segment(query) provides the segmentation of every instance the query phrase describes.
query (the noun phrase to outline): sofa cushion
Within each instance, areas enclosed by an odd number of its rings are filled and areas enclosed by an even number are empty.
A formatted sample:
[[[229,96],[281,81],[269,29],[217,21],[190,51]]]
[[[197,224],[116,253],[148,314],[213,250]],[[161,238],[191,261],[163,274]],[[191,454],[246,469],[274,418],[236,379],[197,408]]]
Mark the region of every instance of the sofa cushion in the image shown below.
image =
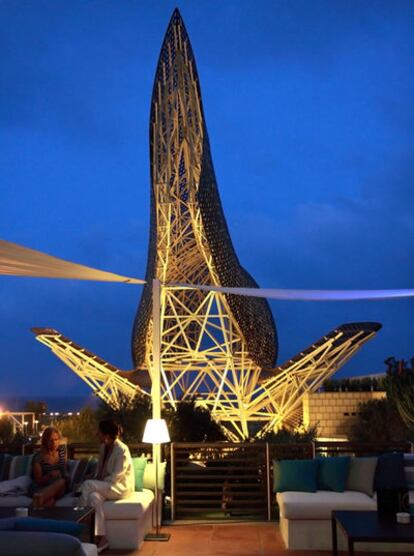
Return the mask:
[[[135,492],[127,498],[118,500],[106,500],[103,505],[105,519],[114,520],[137,520],[141,518],[147,510],[154,499],[154,494],[151,490],[145,489],[140,492]]]
[[[59,498],[56,502],[56,506],[59,507],[73,507],[77,504],[76,497],[73,495],[74,494],[70,492],[66,494],[61,498]]]
[[[68,486],[71,491],[74,488],[75,484],[74,478],[77,472],[77,470],[82,460],[78,460],[68,459],[66,463],[66,468],[68,480]]]
[[[22,475],[14,479],[10,479],[0,482],[0,496],[15,496],[28,495],[30,492],[30,488],[32,484],[32,479],[27,475]]]
[[[155,490],[155,466],[153,462],[147,462],[144,472],[143,483],[143,488],[146,489]],[[158,469],[158,488],[161,492],[164,490],[165,482],[166,466],[166,462],[160,462]]]
[[[76,556],[85,556],[86,552],[83,549],[81,542],[73,536],[57,533],[9,531],[0,531],[0,556]]]
[[[72,489],[83,482],[85,479],[85,477],[89,463],[89,459],[80,459],[82,460],[77,460],[77,464],[74,468],[71,475],[70,480],[71,478],[70,485],[70,489]]]
[[[134,470],[135,478],[135,491],[143,491],[143,480],[145,469],[147,463],[147,459],[144,454],[139,457],[133,457],[132,460]]]
[[[341,492],[341,493],[330,491],[318,491],[314,493],[302,492],[286,492],[277,494],[277,500],[280,510],[280,516],[289,519],[331,519],[331,512],[334,510],[377,510],[376,501],[367,495],[360,492],[350,491]]]
[[[348,476],[350,461],[350,457],[346,456],[338,457],[326,457],[318,458],[317,481],[317,486],[318,490],[326,490],[338,492],[344,492]]]
[[[404,462],[402,453],[387,453],[379,456],[378,458],[374,482],[374,489],[379,490],[400,489],[407,488],[407,485],[404,470]]]
[[[0,481],[7,480],[9,476],[9,471],[10,463],[12,459],[12,455],[3,453],[1,454],[0,455]]]
[[[8,479],[14,479],[23,475],[31,475],[33,454],[29,455],[15,456],[11,459]]]
[[[318,461],[313,459],[306,459],[304,460],[289,460],[273,461],[273,488],[274,492],[296,491],[307,492],[315,492],[317,489],[316,479],[318,466]]]
[[[17,531],[28,531],[61,533],[77,537],[79,537],[83,529],[82,525],[74,521],[50,519],[32,518],[34,517],[27,517],[25,518],[16,518],[14,525],[14,529]]]
[[[23,495],[21,496],[0,496],[0,507],[28,507],[30,506],[32,502],[32,498]]]
[[[7,531],[14,530],[15,527],[16,517],[11,517],[7,518],[4,518],[0,519],[0,531]]]
[[[346,490],[353,491],[358,491],[366,494],[370,496],[374,496],[374,479],[377,463],[377,457],[352,457],[350,463],[348,478],[346,486]]]

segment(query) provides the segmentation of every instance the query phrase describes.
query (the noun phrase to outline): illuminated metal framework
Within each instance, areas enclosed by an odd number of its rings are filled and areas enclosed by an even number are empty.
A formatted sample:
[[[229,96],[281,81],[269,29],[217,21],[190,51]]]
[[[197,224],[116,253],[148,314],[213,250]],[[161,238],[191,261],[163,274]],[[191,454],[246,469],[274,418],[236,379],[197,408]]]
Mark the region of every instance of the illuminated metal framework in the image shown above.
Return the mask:
[[[133,328],[132,347],[135,371],[121,371],[54,331],[36,328],[37,339],[46,345],[84,380],[102,399],[115,406],[119,405],[120,393],[131,397],[136,390],[145,392],[153,369],[152,278],[161,280],[160,351],[161,365],[162,403],[175,407],[180,400],[196,398],[199,403],[208,407],[233,440],[249,437],[252,422],[258,424],[257,433],[297,423],[302,397],[306,392],[314,390],[375,334],[380,325],[370,323],[341,326],[283,366],[275,368],[277,353],[277,336],[274,321],[267,301],[259,298],[224,294],[217,291],[201,292],[196,285],[254,288],[258,285],[239,262],[231,241],[218,193],[203,111],[198,77],[191,45],[180,14],[175,11],[168,27],[161,51],[153,89],[150,123],[151,158],[151,222],[149,251],[145,286]],[[193,289],[173,284],[195,284]]]

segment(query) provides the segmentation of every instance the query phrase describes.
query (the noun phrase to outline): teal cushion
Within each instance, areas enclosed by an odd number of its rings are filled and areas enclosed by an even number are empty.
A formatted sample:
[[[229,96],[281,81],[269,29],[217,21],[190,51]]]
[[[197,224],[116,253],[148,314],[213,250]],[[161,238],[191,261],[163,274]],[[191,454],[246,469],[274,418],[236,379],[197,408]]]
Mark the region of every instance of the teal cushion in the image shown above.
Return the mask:
[[[141,456],[132,458],[133,465],[134,469],[135,479],[135,491],[143,491],[143,481],[144,473],[146,466],[147,462],[147,458],[143,455]]]
[[[273,461],[273,492],[295,491],[308,492],[316,492],[317,488],[317,484],[316,480],[318,465],[318,460],[289,460]]]
[[[29,518],[17,518],[15,521],[14,530],[21,531],[51,532],[54,533],[62,533],[76,537],[80,537],[83,527],[81,524],[75,522],[62,520],[42,519],[27,517]]]
[[[350,457],[346,456],[342,457],[323,457],[318,459],[317,486],[318,490],[325,490],[339,492],[344,492],[346,487],[350,464]]]

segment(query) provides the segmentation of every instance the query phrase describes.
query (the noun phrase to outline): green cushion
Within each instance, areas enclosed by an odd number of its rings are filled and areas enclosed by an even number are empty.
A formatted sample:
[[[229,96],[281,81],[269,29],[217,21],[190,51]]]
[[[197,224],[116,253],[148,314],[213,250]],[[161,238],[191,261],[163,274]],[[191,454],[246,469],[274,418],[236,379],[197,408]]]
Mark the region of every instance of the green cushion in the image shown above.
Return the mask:
[[[378,457],[351,457],[349,472],[346,486],[346,490],[351,490],[365,493],[372,497],[374,494],[374,480]]]
[[[350,457],[346,456],[342,457],[323,457],[318,459],[317,486],[318,490],[325,490],[339,492],[344,492],[348,477],[350,462]]]
[[[144,488],[149,489],[155,491],[155,465],[153,462],[149,462],[146,467],[144,473],[143,484]],[[165,461],[159,463],[158,470],[158,490],[163,492],[165,485],[166,463]]]
[[[318,460],[289,460],[273,461],[273,492],[295,491],[308,492],[316,492],[317,488],[316,478],[318,466]]]
[[[16,518],[13,530],[20,531],[50,532],[57,533],[62,533],[80,538],[83,528],[81,524],[71,521],[26,517],[28,518]]]
[[[132,458],[133,465],[134,469],[135,479],[135,491],[143,491],[143,483],[144,473],[147,463],[147,458],[143,455],[141,456]]]

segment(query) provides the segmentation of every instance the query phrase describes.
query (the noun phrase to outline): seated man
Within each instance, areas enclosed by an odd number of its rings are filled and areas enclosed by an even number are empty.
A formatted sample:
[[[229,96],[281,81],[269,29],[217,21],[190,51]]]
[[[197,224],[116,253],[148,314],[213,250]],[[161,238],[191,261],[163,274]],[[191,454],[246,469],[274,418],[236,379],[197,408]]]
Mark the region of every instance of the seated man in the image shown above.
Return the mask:
[[[86,480],[82,486],[81,505],[95,507],[95,526],[96,542],[99,554],[109,546],[105,534],[106,534],[103,508],[103,504],[106,499],[111,500],[126,498],[134,492],[135,484],[135,479],[131,456],[128,447],[119,440],[121,429],[113,420],[104,420],[99,423],[97,435],[102,445],[100,451],[97,470],[96,480]]]

